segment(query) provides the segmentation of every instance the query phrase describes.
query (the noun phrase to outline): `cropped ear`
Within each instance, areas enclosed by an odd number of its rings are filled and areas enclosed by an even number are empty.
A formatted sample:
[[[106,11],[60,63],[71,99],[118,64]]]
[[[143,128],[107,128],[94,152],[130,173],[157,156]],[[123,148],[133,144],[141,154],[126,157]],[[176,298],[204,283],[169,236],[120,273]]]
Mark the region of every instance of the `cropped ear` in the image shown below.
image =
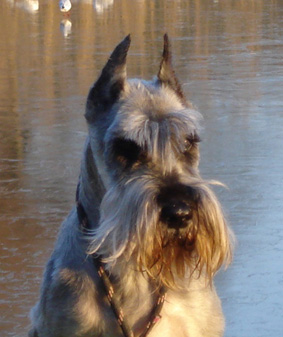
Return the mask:
[[[87,120],[91,119],[95,116],[90,116],[97,111],[102,110],[106,110],[118,100],[122,91],[123,91],[127,75],[126,74],[126,61],[127,53],[129,49],[131,41],[130,34],[125,39],[118,44],[112,53],[108,61],[104,67],[99,78],[98,79],[90,90],[87,100],[87,109],[86,116]]]
[[[175,92],[182,102],[186,103],[186,99],[183,93],[180,83],[179,83],[172,66],[172,60],[171,47],[168,36],[166,33],[164,36],[164,45],[161,63],[160,62],[160,67],[159,72],[157,77],[161,84],[165,84],[164,85],[169,87],[173,90],[175,91]]]

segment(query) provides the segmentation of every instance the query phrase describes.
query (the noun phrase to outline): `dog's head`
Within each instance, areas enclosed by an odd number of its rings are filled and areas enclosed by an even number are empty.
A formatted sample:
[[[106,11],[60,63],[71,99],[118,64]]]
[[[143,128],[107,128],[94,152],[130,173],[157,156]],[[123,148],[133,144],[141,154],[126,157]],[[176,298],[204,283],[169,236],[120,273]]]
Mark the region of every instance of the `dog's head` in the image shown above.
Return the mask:
[[[126,58],[130,43],[130,36],[126,37],[114,50],[98,79],[90,90],[87,101],[86,116],[89,128],[89,138],[94,160],[106,190],[100,206],[100,223],[93,236],[90,250],[100,254],[109,265],[116,263],[119,258],[126,259],[142,271],[166,285],[173,286],[178,278],[184,278],[187,272],[205,272],[210,280],[223,263],[228,262],[231,257],[231,247],[229,237],[229,231],[218,201],[206,182],[201,179],[198,169],[199,159],[199,125],[200,115],[186,99],[172,67],[170,45],[165,34],[163,55],[157,77],[149,82],[141,80],[128,80],[126,74]]]

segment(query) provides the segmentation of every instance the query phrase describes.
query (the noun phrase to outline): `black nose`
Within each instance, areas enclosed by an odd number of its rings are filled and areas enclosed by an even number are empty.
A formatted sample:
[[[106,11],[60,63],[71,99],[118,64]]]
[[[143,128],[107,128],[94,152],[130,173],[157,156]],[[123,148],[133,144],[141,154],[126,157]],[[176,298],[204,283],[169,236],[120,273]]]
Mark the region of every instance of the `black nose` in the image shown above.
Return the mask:
[[[188,225],[188,221],[192,218],[192,210],[190,206],[184,202],[179,201],[181,202],[176,202],[171,204],[165,205],[163,207],[161,211],[161,221],[167,224],[169,228],[176,228],[174,229],[182,228],[186,227]]]

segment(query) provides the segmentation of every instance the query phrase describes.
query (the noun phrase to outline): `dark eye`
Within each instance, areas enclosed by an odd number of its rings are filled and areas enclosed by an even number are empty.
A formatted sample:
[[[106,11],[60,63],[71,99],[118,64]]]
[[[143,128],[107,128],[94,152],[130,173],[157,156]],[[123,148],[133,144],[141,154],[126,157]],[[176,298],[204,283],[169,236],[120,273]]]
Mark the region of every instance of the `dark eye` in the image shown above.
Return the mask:
[[[142,152],[142,149],[138,144],[131,140],[122,138],[116,138],[113,143],[112,148],[113,153],[116,160],[126,167],[130,167],[138,161]]]
[[[193,134],[192,134],[186,137],[184,146],[185,150],[185,152],[189,152],[193,146],[194,146],[201,141],[199,136],[195,133]]]

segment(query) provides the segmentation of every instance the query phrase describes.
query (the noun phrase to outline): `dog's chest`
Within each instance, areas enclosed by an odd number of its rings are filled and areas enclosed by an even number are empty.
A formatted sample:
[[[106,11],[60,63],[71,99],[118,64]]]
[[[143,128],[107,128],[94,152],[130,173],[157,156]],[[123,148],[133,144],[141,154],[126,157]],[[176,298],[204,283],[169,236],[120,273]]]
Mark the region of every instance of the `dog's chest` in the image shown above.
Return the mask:
[[[223,320],[220,303],[213,288],[210,287],[191,291],[193,292],[176,293],[172,291],[168,291],[166,295],[164,304],[160,313],[160,317],[148,335],[148,337],[170,337],[174,336],[183,337],[196,337],[221,336],[223,328]],[[150,315],[151,309],[154,304],[155,298],[151,298],[150,292],[137,297],[133,296],[123,303],[125,318],[133,330],[135,337],[143,336],[146,327],[152,317]],[[113,330],[114,327],[118,327],[118,323],[112,319],[107,325],[109,330],[106,334]],[[107,316],[111,316],[111,308]]]
[[[161,317],[154,327],[148,337],[170,337],[174,336],[183,337],[197,337],[218,336],[222,336],[224,325],[224,321],[220,302],[213,288],[207,288],[179,294],[169,291],[168,293],[161,312]]]

